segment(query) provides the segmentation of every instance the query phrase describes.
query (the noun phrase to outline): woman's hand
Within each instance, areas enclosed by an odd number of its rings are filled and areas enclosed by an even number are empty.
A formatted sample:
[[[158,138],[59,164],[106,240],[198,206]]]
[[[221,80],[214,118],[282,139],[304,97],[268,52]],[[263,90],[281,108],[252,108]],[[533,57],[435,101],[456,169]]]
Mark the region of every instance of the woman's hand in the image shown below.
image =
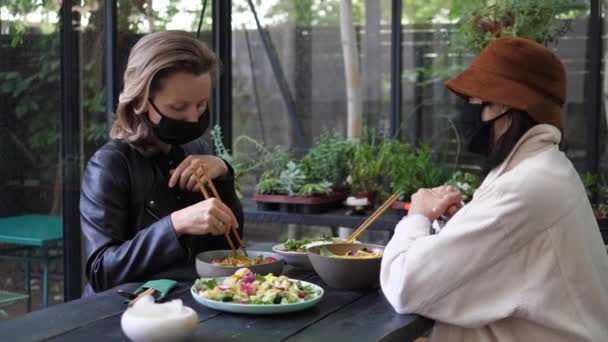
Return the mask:
[[[172,213],[171,216],[172,223],[178,237],[184,234],[193,235],[202,235],[206,234],[221,235],[230,231],[232,227],[238,228],[238,223],[232,211],[222,202],[214,198],[211,198]]]
[[[431,222],[443,215],[452,216],[462,207],[462,198],[461,194],[450,186],[445,186],[432,189],[421,189],[412,196],[412,200],[410,206],[409,214],[420,214],[426,216]]]
[[[206,171],[209,177],[213,179],[226,175],[228,172],[228,168],[225,162],[221,158],[210,155],[190,155],[179,164],[175,169],[171,171],[171,176],[168,185],[171,189],[176,186],[183,190],[194,191],[199,191],[193,172],[202,166]],[[204,179],[200,177],[202,182],[204,183]],[[199,171],[198,175],[203,176]]]

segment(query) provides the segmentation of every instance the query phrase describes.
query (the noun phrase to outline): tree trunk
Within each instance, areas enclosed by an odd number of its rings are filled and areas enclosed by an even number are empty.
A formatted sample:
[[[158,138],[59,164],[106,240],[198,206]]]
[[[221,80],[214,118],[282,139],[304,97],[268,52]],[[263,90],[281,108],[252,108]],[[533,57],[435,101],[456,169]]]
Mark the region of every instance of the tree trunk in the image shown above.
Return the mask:
[[[340,0],[340,23],[341,41],[343,53],[346,81],[347,105],[347,133],[348,137],[356,137],[360,136],[362,119],[362,102],[361,79],[361,74],[359,66],[359,58],[355,31],[352,14],[352,0]]]
[[[154,13],[153,6],[153,1],[151,0],[147,0],[146,3],[147,4],[146,9],[146,17],[149,24],[150,32],[154,32],[156,31]]]
[[[382,74],[380,29],[381,15],[381,2],[377,0],[365,0],[365,35],[363,41],[363,47],[364,51],[363,56],[362,71],[362,75],[364,94],[362,99],[363,103],[363,109],[366,114],[365,125],[369,127],[373,124],[377,124],[376,128],[380,129],[387,128],[382,126],[381,122],[386,121],[381,116],[381,103],[382,95],[381,90]]]

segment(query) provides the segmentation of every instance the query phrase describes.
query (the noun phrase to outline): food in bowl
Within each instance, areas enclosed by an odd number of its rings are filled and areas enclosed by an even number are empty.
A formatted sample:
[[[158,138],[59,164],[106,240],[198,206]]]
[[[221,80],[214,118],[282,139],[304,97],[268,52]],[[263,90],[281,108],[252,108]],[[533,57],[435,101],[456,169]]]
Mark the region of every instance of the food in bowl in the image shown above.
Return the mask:
[[[343,239],[338,238],[324,237],[319,238],[307,239],[299,240],[287,239],[283,244],[283,251],[306,253],[307,248],[314,245],[318,245],[336,243],[345,243],[348,241]]]
[[[239,267],[243,267],[270,263],[278,261],[278,259],[273,257],[265,257],[262,255],[258,255],[253,258],[249,258],[243,255],[236,256],[229,256],[218,259],[211,260],[211,264],[220,266]]]
[[[349,250],[344,254],[335,254],[331,252],[324,246],[322,246],[319,251],[320,255],[326,256],[334,258],[353,259],[367,259],[382,258],[383,253],[379,251],[374,251],[364,247],[361,249],[353,249]]]
[[[289,280],[286,276],[277,276],[270,274],[264,276],[254,273],[247,268],[241,268],[232,275],[224,279],[220,285],[216,279],[199,279],[195,282],[194,289],[198,295],[214,301],[244,304],[252,304],[267,305],[299,303],[314,299],[321,295],[320,291],[309,285],[305,285],[298,281]]]
[[[250,263],[246,266],[229,266],[232,262],[236,263],[239,261],[228,259],[235,256],[231,250],[213,250],[199,253],[196,257],[195,264],[197,272],[200,277],[212,278],[213,277],[227,277],[232,275],[239,269],[243,267],[248,267],[252,272],[265,275],[271,273],[277,275],[283,272],[284,259],[280,254],[269,252],[248,250],[248,260],[241,260],[245,263]],[[263,260],[263,263],[257,264],[252,264],[251,259]],[[223,262],[222,265],[213,262]]]

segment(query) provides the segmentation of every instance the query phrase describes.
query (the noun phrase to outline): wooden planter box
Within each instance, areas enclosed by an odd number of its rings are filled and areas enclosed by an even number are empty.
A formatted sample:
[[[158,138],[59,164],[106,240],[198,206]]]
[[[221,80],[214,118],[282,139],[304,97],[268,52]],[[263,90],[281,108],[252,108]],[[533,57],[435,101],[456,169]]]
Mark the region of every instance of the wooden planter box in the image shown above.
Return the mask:
[[[398,201],[397,201],[392,204],[391,208],[400,211],[407,212],[410,204],[410,202]]]
[[[297,213],[306,214],[322,213],[335,208],[341,207],[343,202],[346,198],[346,194],[337,192],[324,196],[312,196],[308,197],[281,195],[275,195],[255,194],[253,200],[257,202],[257,209],[264,211],[276,211]]]

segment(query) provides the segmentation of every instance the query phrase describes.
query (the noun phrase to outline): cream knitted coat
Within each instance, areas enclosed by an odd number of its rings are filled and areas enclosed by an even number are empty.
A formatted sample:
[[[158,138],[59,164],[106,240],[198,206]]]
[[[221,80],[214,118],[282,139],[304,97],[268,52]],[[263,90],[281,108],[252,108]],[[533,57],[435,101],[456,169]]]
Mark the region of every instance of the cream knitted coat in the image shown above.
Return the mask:
[[[385,249],[381,272],[381,286],[386,297],[398,313],[418,313],[435,320],[431,341],[608,341],[608,256],[583,186],[572,164],[558,148],[561,133],[551,125],[537,125],[524,135],[502,165],[493,170],[475,193],[472,201],[458,212],[437,235],[429,235],[430,220],[421,215],[404,218],[396,227],[394,236]]]

